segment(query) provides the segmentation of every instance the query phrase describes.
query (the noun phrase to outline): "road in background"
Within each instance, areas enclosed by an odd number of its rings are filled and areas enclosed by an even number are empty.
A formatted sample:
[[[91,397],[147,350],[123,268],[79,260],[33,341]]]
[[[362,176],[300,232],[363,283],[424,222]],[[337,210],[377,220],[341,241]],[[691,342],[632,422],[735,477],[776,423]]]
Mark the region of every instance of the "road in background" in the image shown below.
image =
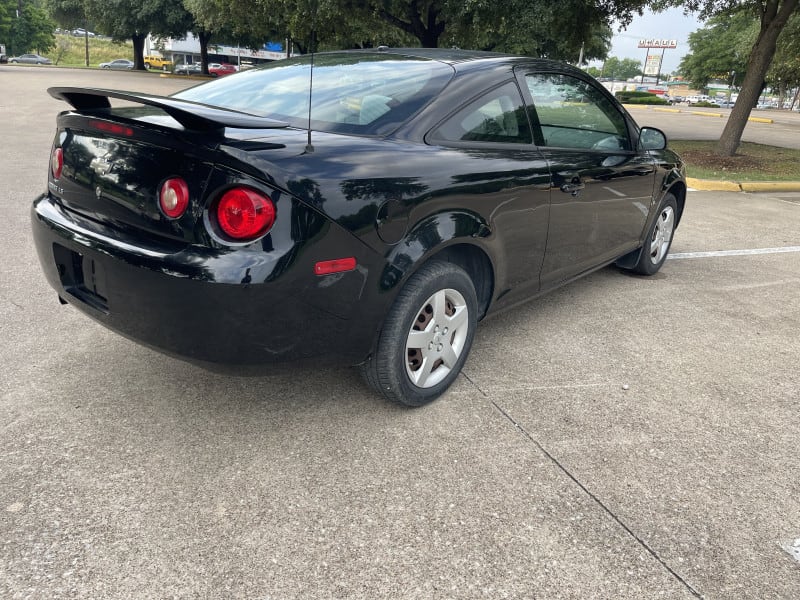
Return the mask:
[[[443,598],[800,598],[800,565],[791,550],[800,541],[800,464],[796,458],[800,405],[800,266],[799,253],[800,194],[691,193],[671,258],[654,278],[639,278],[609,268],[480,325],[470,359],[452,391],[428,408],[406,411],[368,393],[353,370],[286,369],[272,377],[234,378],[215,375],[133,344],[58,302],[39,270],[28,225],[31,200],[44,190],[56,112],[65,107],[44,92],[48,85],[85,85],[169,94],[188,82],[147,74],[32,68],[0,68],[0,182],[0,365],[0,598],[81,598]],[[714,251],[781,247],[786,252],[725,256]]]
[[[628,106],[629,111],[641,126],[648,125],[662,129],[670,139],[695,140],[718,140],[722,132],[731,109],[721,109],[693,108],[681,105],[671,109],[648,106]],[[754,121],[748,122],[742,137],[743,141],[790,148],[800,149],[800,113],[780,110],[754,110],[750,113],[752,118],[773,120],[773,124]],[[797,173],[800,181],[800,166]],[[681,112],[671,112],[677,109]]]

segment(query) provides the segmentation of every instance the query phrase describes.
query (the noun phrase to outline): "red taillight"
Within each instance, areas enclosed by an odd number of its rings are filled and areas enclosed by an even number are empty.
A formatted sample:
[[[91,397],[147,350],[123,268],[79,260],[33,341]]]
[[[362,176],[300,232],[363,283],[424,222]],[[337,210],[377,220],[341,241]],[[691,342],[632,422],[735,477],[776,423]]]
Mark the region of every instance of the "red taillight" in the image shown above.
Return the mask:
[[[58,179],[61,177],[63,169],[63,151],[61,147],[59,147],[54,149],[51,158],[51,171],[54,179]]]
[[[88,125],[99,130],[117,135],[123,135],[127,137],[132,137],[134,133],[132,128],[114,123],[104,122],[106,121],[90,120]]]
[[[172,178],[167,180],[162,184],[159,195],[159,202],[161,209],[165,215],[173,219],[182,216],[186,210],[189,204],[189,193],[188,186],[184,180],[180,178]]]
[[[318,262],[315,265],[314,270],[316,275],[324,275],[342,272],[351,271],[356,268],[356,260],[353,256],[352,257],[344,258]]]
[[[226,191],[218,202],[216,208],[217,223],[224,234],[237,241],[247,241],[255,239],[265,234],[273,226],[275,219],[275,207],[272,201],[268,196],[250,188],[240,187]]]

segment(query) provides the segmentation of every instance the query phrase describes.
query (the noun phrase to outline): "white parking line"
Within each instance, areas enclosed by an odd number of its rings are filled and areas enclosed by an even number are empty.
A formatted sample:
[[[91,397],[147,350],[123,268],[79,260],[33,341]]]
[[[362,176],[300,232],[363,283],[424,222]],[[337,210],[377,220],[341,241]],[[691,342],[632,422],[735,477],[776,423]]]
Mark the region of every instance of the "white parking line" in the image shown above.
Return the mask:
[[[684,259],[714,257],[737,256],[785,253],[800,252],[800,246],[790,246],[788,247],[767,248],[755,249],[729,250],[718,251],[696,252],[675,253],[668,255],[667,259]]]

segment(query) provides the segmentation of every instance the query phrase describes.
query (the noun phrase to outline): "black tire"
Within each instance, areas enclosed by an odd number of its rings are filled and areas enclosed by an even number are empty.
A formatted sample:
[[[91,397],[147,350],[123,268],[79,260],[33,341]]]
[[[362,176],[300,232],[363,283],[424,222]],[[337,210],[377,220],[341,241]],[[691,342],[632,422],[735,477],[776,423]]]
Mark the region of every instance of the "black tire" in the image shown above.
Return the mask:
[[[658,210],[658,214],[649,231],[639,257],[638,261],[631,271],[644,275],[652,275],[658,272],[666,259],[670,249],[678,217],[677,200],[672,194],[667,193],[664,197]]]
[[[375,352],[360,368],[364,379],[371,388],[389,400],[408,406],[416,407],[428,404],[443,394],[456,379],[469,353],[477,325],[477,299],[474,285],[468,274],[458,266],[444,261],[430,261],[412,276],[397,296],[383,324]],[[409,347],[413,335],[419,343],[427,342],[427,347]]]

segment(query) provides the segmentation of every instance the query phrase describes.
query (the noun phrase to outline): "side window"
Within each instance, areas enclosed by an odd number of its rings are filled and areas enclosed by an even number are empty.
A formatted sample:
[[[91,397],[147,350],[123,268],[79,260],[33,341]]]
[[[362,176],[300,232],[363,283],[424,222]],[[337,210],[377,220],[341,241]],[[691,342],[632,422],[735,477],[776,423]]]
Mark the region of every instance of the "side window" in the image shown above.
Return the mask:
[[[531,134],[523,103],[518,88],[512,81],[491,91],[458,112],[433,131],[430,136],[432,141],[457,142],[526,143],[531,143]]]
[[[552,73],[526,74],[525,79],[533,101],[532,121],[541,127],[543,145],[553,147],[604,150],[631,150],[628,131],[624,117],[611,101],[592,85],[585,81],[568,75]]]

